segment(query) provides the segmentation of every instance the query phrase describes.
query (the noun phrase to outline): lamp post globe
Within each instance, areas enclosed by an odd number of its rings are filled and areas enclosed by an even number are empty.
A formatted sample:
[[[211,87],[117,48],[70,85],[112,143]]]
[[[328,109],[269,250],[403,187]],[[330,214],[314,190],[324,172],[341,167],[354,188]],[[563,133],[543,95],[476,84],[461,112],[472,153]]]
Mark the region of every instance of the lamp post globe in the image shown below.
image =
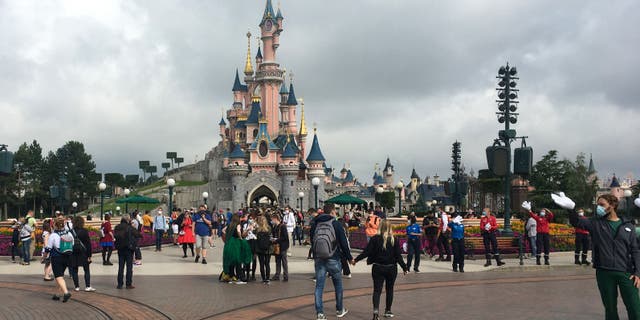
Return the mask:
[[[202,192],[202,197],[205,205],[207,204],[207,200],[209,196],[209,193],[205,191],[206,192]]]
[[[320,178],[316,177],[314,177],[311,182],[314,188],[315,194],[315,205],[316,211],[318,208],[318,188],[320,184]]]
[[[631,203],[631,199],[633,194],[632,190],[628,189],[625,189],[623,195],[625,198],[625,207],[627,215],[631,216],[631,211],[633,208],[632,204]]]
[[[305,195],[302,191],[298,193],[298,197],[300,202],[300,211],[303,211],[303,199]]]
[[[77,202],[74,201],[72,204],[73,209],[74,213],[74,217],[76,215],[77,207],[78,206]]]
[[[98,188],[100,192],[100,219],[103,220],[104,206],[104,192],[106,188],[106,184],[104,182],[100,182],[98,186]]]
[[[125,198],[129,198],[128,197],[131,191],[129,188],[125,188],[124,191]],[[128,213],[128,202],[125,202],[125,213]]]
[[[120,214],[120,210],[122,209],[118,206],[114,209],[116,209],[116,212],[119,216]]]
[[[398,210],[398,214],[399,216],[402,212],[402,208],[401,201],[402,191],[404,187],[404,183],[401,181],[399,181],[396,186],[396,187],[398,190],[398,196],[399,194],[398,201],[399,205]]]
[[[168,178],[170,179],[167,179],[167,183],[169,191],[169,198],[168,209],[170,215],[173,211],[173,189],[175,185],[176,181],[172,178]]]

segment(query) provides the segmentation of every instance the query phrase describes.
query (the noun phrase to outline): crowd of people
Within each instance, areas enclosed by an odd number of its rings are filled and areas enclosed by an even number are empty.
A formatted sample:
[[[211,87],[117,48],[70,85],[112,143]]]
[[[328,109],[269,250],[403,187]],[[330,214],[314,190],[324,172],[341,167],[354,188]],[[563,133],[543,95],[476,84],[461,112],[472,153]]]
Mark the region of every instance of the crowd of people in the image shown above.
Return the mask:
[[[239,284],[256,281],[256,270],[262,283],[267,285],[274,281],[289,281],[288,258],[291,254],[291,246],[309,245],[308,259],[314,260],[315,304],[317,319],[326,319],[323,304],[323,293],[327,275],[335,288],[336,316],[340,318],[349,313],[343,304],[343,277],[350,277],[350,266],[364,259],[372,266],[373,294],[373,319],[393,316],[391,309],[398,265],[406,275],[411,269],[418,274],[422,254],[431,259],[438,255],[437,261],[452,262],[452,272],[464,272],[465,252],[465,220],[476,216],[444,211],[441,207],[424,217],[421,226],[413,213],[407,215],[405,248],[395,236],[392,224],[380,208],[366,212],[357,210],[346,211],[341,217],[333,205],[327,203],[321,210],[309,209],[306,213],[290,208],[245,208],[234,213],[230,209],[209,211],[206,205],[189,209],[173,209],[170,215],[165,215],[161,208],[156,209],[153,218],[149,211],[121,215],[119,224],[113,228],[110,215],[106,214],[99,230],[102,264],[110,267],[112,253],[115,249],[118,257],[117,288],[133,289],[133,266],[143,263],[139,243],[144,231],[155,235],[155,252],[161,252],[165,232],[174,246],[181,247],[182,258],[187,258],[189,252],[195,263],[207,264],[207,248],[214,247],[217,239],[223,240],[222,269],[218,281]],[[617,319],[617,291],[621,293],[630,318],[640,319],[640,302],[637,289],[640,285],[640,244],[631,221],[616,214],[618,199],[610,195],[599,196],[596,217],[586,218],[582,208],[575,209],[575,203],[560,192],[551,196],[559,207],[569,210],[571,223],[575,228],[575,265],[593,264],[607,319]],[[42,257],[44,281],[55,281],[60,292],[51,298],[67,302],[72,295],[63,277],[67,269],[76,291],[80,291],[79,270],[83,268],[85,292],[96,291],[91,285],[92,246],[83,216],[65,217],[58,213],[56,218],[43,220],[40,227],[32,210],[26,216],[14,222],[11,253],[13,262],[29,265],[34,256],[36,230],[42,227]],[[548,208],[542,208],[535,212],[530,201],[522,204],[529,217],[525,224],[525,234],[537,264],[549,265],[549,226],[555,214]],[[498,266],[503,265],[497,242],[498,228],[496,218],[487,207],[478,217],[486,258],[485,267],[491,266],[494,259]],[[349,227],[363,227],[368,244],[356,258],[352,256],[348,237]],[[387,293],[384,312],[380,313],[380,299],[383,287]],[[587,261],[589,247],[593,247],[592,262]],[[272,255],[275,263],[275,273],[271,265]],[[402,256],[403,251],[407,253],[406,264]],[[640,198],[635,203],[640,206]]]

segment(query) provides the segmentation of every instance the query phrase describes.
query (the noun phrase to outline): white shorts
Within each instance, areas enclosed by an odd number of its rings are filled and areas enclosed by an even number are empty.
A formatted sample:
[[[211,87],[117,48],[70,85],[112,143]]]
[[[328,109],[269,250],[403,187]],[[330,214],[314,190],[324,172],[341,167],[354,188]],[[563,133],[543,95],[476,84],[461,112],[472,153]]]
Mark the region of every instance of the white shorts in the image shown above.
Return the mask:
[[[179,232],[179,226],[177,224],[173,224],[172,227],[173,234],[177,235]]]

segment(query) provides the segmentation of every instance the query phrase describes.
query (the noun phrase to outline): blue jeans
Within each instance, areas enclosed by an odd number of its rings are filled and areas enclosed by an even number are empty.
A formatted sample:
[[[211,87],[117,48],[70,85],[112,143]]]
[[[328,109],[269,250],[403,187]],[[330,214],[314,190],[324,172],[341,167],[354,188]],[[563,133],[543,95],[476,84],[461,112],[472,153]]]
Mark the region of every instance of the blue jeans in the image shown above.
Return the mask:
[[[164,229],[156,229],[155,232],[156,237],[155,242],[156,250],[161,250],[162,240],[163,235],[164,233]]]
[[[315,295],[315,305],[316,313],[323,313],[323,293],[327,272],[332,278],[335,292],[336,308],[338,311],[343,309],[343,288],[341,272],[342,272],[341,262],[337,259],[315,259],[315,274],[316,278]]]
[[[30,238],[27,240],[22,240],[22,245],[23,261],[26,263],[30,262],[30,247],[32,239]]]
[[[537,237],[535,236],[531,237],[530,235],[529,239],[532,255],[536,255],[537,253]]]

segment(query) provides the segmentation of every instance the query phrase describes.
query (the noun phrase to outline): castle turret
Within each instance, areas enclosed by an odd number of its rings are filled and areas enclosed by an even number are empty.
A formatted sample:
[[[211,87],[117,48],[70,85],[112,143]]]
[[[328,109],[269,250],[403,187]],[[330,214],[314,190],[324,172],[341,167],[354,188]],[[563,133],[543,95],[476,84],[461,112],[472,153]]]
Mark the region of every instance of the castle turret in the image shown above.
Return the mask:
[[[287,105],[289,106],[288,110],[287,121],[286,125],[290,132],[297,132],[296,112],[296,108],[298,104],[295,94],[294,90],[293,83],[290,83],[290,86],[288,94]]]
[[[245,124],[246,126],[247,143],[252,143],[256,138],[258,134],[258,130],[259,122],[261,116],[261,112],[260,97],[253,97],[252,99],[251,110],[249,115]]]
[[[414,167],[411,175],[411,179],[410,190],[414,192],[417,190],[417,187],[421,179],[420,178],[415,170],[415,168]]]
[[[394,167],[391,163],[389,157],[388,157],[384,168],[383,170],[383,174],[387,186],[394,186]]]
[[[298,199],[295,184],[299,171],[299,163],[297,160],[298,157],[294,143],[290,138],[290,136],[287,132],[287,141],[281,156],[283,162],[278,166],[278,170],[282,177],[283,182],[282,187],[282,196],[286,205],[291,205],[291,203]]]
[[[219,125],[220,135],[223,142],[226,140],[226,123],[224,119],[224,117],[222,117],[219,123]]]
[[[324,198],[325,191],[324,190],[324,166],[325,158],[322,153],[319,144],[317,134],[317,129],[314,128],[314,136],[311,149],[308,156],[306,160],[308,164],[308,175],[310,186],[310,190],[314,190],[314,186],[311,183],[314,177],[320,179],[320,183],[318,186],[318,205],[320,206],[321,201],[319,200]],[[310,207],[315,207],[315,200],[313,197],[309,197],[309,203]]]
[[[245,192],[243,182],[249,172],[249,168],[245,161],[246,161],[246,153],[241,149],[239,136],[238,135],[233,151],[229,156],[228,165],[224,168],[231,177],[232,197],[232,210],[239,210],[244,202],[244,198],[243,196]]]

